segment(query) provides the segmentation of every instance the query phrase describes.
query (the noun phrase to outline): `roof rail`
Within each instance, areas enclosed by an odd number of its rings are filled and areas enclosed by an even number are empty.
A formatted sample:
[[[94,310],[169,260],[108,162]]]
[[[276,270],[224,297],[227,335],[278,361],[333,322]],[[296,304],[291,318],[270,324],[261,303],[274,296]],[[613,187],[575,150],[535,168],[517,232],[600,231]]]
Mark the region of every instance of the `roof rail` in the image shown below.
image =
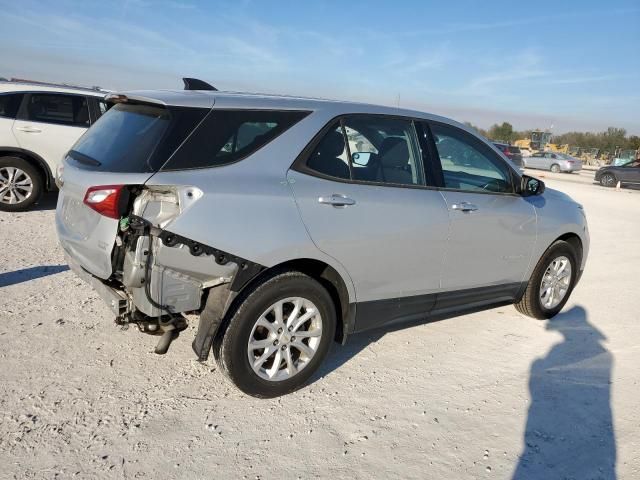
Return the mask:
[[[22,79],[13,77],[7,80],[3,78],[2,81],[5,81],[9,83],[17,83],[24,84],[45,86],[67,88],[72,89],[92,91],[103,92],[107,91],[98,86],[89,87],[63,83],[57,83],[40,81],[34,80]]]
[[[196,78],[190,78],[186,77],[183,78],[184,86],[184,90],[202,90],[217,91],[218,89],[208,83]]]

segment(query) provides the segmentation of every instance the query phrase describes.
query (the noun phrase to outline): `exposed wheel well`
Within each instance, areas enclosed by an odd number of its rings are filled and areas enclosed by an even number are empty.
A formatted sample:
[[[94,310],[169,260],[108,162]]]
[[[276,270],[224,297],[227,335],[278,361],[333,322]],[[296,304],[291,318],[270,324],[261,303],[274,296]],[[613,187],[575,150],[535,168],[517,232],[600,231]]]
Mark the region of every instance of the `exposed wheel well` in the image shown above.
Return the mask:
[[[561,236],[554,241],[562,240],[568,243],[575,249],[578,259],[578,268],[582,263],[583,249],[582,242],[579,236],[573,233],[568,233]]]
[[[343,343],[352,326],[354,312],[350,305],[348,291],[345,282],[337,271],[329,265],[321,261],[313,259],[296,259],[276,265],[264,271],[246,287],[253,288],[251,287],[261,282],[263,276],[268,274],[274,270],[296,270],[306,274],[315,279],[325,287],[329,293],[334,303],[337,315],[335,340],[341,343]]]
[[[0,157],[5,157],[9,156],[21,158],[28,162],[36,168],[40,174],[45,186],[45,191],[48,191],[55,187],[52,174],[49,168],[43,159],[33,153],[20,149],[14,149],[0,148]]]

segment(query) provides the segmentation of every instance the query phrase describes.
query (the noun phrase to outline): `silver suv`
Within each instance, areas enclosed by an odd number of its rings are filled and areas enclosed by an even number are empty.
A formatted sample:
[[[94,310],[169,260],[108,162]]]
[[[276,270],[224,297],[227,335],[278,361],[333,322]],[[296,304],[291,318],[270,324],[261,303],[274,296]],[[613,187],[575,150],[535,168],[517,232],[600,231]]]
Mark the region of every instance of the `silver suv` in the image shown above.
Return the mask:
[[[223,372],[244,392],[261,398],[288,393],[304,384],[318,368],[334,340],[344,343],[348,335],[397,322],[446,316],[513,303],[521,313],[540,319],[553,317],[565,304],[585,265],[590,240],[583,208],[563,193],[546,189],[541,181],[521,174],[495,147],[458,122],[421,112],[354,103],[288,97],[206,91],[139,91],[108,96],[114,106],[74,145],[64,162],[56,220],[59,239],[72,269],[97,289],[121,323],[135,322],[143,331],[161,335],[156,351],[163,354],[185,324],[184,312],[200,314],[193,350],[204,361],[212,350]]]

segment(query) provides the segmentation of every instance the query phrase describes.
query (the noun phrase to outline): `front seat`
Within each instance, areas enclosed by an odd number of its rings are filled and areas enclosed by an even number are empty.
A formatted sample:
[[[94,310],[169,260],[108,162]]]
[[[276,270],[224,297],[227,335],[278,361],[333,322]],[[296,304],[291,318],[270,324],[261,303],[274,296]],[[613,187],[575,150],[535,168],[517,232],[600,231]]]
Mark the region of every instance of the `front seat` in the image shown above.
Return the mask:
[[[349,167],[343,160],[337,157],[343,154],[345,147],[344,139],[343,135],[336,131],[330,131],[321,142],[308,162],[309,167],[318,172],[331,176],[340,178],[349,179],[350,177]]]
[[[407,143],[405,139],[396,137],[389,137],[384,140],[379,151],[379,181],[400,184],[414,184],[409,165],[409,152]]]

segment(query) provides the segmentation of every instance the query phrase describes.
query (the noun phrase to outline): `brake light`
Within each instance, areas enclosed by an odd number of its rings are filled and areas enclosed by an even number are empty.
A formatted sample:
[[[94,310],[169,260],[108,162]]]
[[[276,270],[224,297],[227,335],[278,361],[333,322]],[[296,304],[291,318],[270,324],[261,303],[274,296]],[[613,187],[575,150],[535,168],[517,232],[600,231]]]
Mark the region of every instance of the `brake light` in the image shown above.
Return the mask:
[[[84,198],[84,204],[88,206],[102,215],[116,219],[120,219],[119,205],[122,192],[124,188],[124,185],[106,185],[102,186],[98,186],[90,187],[87,191]]]

